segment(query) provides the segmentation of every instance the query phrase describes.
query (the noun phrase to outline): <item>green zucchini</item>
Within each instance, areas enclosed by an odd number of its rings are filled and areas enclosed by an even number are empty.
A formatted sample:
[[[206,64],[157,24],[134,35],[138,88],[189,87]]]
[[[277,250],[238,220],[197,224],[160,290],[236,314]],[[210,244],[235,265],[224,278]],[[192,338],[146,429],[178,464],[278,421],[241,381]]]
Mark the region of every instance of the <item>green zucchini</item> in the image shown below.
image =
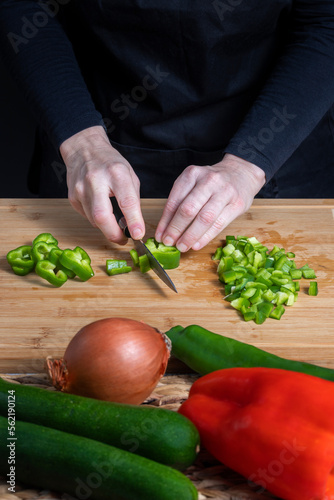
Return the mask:
[[[8,409],[8,390],[15,390],[15,409],[16,419],[38,424],[94,439],[146,457],[181,470],[186,468],[194,462],[199,448],[199,435],[197,429],[187,418],[176,412],[143,405],[139,406],[108,402],[85,397],[47,390],[41,388],[8,382],[0,378],[0,415],[6,416]]]
[[[0,473],[10,480],[10,474],[15,475],[15,480],[41,488],[61,491],[82,499],[86,498],[98,500],[114,499],[121,500],[173,500],[177,499],[194,500],[198,498],[197,490],[188,478],[179,471],[148,459],[85,437],[75,435],[47,427],[15,420],[15,440],[8,437],[8,419],[0,416]]]

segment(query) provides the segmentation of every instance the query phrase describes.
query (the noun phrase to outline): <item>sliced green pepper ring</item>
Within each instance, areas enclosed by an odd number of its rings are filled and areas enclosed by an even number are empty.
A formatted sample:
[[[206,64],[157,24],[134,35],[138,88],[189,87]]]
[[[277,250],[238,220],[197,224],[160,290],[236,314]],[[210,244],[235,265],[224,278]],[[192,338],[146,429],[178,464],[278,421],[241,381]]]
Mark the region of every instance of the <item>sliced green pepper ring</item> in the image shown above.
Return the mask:
[[[44,242],[49,244],[53,244],[54,246],[58,246],[58,241],[56,238],[55,239],[51,233],[40,233],[33,241],[33,246],[38,243],[40,242]]]
[[[49,254],[49,259],[48,259],[51,263],[55,264],[57,268],[63,271],[68,277],[68,278],[72,279],[75,277],[75,273],[71,270],[67,268],[63,265],[60,262],[60,255],[62,254],[63,250],[60,249],[55,247],[56,248],[52,248]]]
[[[94,276],[94,272],[90,264],[91,260],[86,251],[81,248],[77,246],[74,250],[68,249],[63,250],[62,254],[59,256],[59,260],[62,265],[71,270],[83,281],[87,281],[89,279]]]
[[[50,253],[53,248],[58,248],[55,244],[51,243],[47,243],[43,241],[40,241],[33,245],[32,250],[32,257],[35,263],[42,260],[48,260],[49,258]]]
[[[7,253],[7,261],[11,266],[15,274],[21,275],[25,275],[32,271],[34,267],[35,263],[32,257],[32,247],[29,245],[24,245],[12,250]]]
[[[34,269],[25,268],[17,266],[12,266],[12,269],[15,274],[20,276],[24,276],[31,272]]]
[[[67,276],[61,269],[57,269],[56,265],[51,262],[47,260],[41,260],[37,262],[35,269],[37,275],[45,279],[51,284],[57,287],[62,286],[67,280]]]
[[[164,269],[173,269],[179,267],[181,253],[176,247],[172,246],[167,246],[162,243],[158,243],[154,238],[148,238],[145,244],[150,251],[153,255],[159,262]]]

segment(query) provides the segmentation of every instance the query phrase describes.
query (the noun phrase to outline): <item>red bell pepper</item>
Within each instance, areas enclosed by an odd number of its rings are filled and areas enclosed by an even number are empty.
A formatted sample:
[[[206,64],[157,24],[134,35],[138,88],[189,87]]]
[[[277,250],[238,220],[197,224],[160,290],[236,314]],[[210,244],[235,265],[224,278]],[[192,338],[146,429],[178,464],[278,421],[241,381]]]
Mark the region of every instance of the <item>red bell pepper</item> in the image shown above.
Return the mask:
[[[286,500],[334,500],[334,383],[310,375],[273,368],[242,368],[241,367],[215,371],[198,379],[191,388],[188,400],[181,405],[179,412],[191,420],[199,430],[202,444],[210,453],[227,466],[245,476],[258,492],[266,490]]]

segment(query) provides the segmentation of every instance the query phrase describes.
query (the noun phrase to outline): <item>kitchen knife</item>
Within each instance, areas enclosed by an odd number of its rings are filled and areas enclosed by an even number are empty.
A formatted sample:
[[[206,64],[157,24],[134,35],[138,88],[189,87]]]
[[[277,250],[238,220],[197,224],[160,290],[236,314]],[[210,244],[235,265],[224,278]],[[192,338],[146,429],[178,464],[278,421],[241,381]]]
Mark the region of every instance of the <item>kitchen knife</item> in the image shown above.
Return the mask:
[[[157,260],[146,246],[142,240],[133,240],[134,245],[139,255],[143,255],[145,254],[148,258],[150,265],[152,269],[159,278],[172,290],[178,294],[176,287],[166,272]],[[124,216],[121,210],[115,197],[110,198],[112,205],[114,214],[117,222],[127,238],[132,238],[128,229],[126,221]]]

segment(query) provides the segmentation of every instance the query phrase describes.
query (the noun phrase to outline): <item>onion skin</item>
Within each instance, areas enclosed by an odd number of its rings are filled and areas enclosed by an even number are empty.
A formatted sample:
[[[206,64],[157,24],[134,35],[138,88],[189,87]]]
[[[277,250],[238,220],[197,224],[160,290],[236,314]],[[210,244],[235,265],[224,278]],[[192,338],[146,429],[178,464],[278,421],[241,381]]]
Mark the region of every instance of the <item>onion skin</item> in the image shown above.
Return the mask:
[[[150,395],[165,372],[170,355],[171,343],[165,334],[146,324],[135,320],[114,317],[99,320],[89,324],[80,329],[70,342],[65,352],[63,359],[57,360],[47,359],[48,370],[54,386],[64,392],[115,402],[130,404],[140,404]]]

